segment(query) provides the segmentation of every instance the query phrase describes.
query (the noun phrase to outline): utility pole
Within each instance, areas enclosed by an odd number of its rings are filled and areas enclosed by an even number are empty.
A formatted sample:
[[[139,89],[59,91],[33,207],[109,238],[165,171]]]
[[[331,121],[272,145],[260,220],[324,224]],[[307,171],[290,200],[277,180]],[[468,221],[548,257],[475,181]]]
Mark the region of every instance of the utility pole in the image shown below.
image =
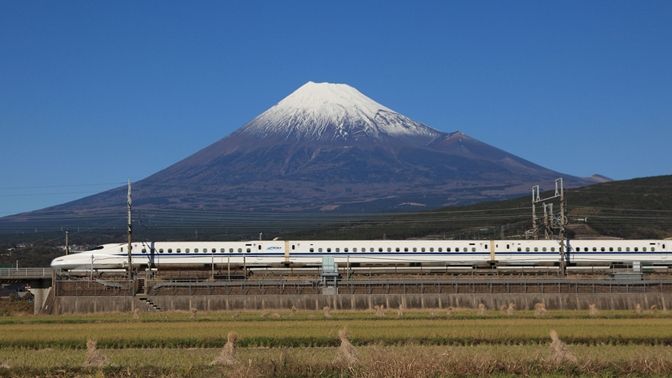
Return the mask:
[[[65,254],[68,255],[69,255],[70,251],[69,244],[69,231],[65,231]]]
[[[560,179],[556,180],[556,194],[558,190],[558,180],[559,180],[560,211],[559,227],[560,251],[560,267],[561,273],[564,277],[566,274],[566,250],[569,246],[569,244],[566,240],[566,232],[565,228],[567,223],[566,210],[566,203],[564,195],[564,182],[562,178],[558,178]]]
[[[566,203],[564,195],[564,182],[562,178],[555,179],[555,190],[552,196],[541,198],[539,185],[532,186],[532,229],[526,232],[526,237],[532,236],[535,240],[539,238],[539,227],[536,214],[536,205],[541,203],[543,210],[543,218],[544,238],[547,240],[555,239],[559,241],[560,246],[559,250],[560,254],[559,268],[562,275],[566,275],[566,255],[568,244],[565,239],[567,222],[566,211]],[[555,216],[553,209],[553,201],[559,201],[560,213],[558,217]]]
[[[532,194],[532,228],[531,232],[534,239],[538,239],[538,229],[536,213],[536,203],[540,200],[540,196],[539,195],[540,189],[539,185],[536,185],[531,188]]]
[[[133,279],[132,272],[132,208],[131,183],[129,178],[128,182],[127,203],[127,231],[128,243],[127,247],[128,263],[128,277],[129,281]]]

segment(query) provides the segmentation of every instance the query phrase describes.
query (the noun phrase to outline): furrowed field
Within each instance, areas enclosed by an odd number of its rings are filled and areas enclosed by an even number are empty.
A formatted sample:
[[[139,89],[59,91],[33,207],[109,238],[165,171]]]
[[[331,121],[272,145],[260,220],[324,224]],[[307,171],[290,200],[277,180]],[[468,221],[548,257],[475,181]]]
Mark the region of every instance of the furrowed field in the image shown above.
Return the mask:
[[[672,316],[664,311],[552,311],[544,312],[522,311],[466,310],[409,311],[393,310],[373,312],[328,311],[224,312],[189,312],[55,316],[0,316],[0,376],[321,376],[390,377],[489,375],[594,375],[667,376],[672,374]],[[552,330],[558,331],[555,340],[550,337]]]

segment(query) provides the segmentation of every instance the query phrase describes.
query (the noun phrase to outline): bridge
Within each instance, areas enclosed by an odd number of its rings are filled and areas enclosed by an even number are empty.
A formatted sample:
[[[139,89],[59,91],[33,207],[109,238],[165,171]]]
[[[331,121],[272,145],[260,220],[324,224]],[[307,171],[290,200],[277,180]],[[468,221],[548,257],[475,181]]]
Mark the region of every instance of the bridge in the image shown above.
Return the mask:
[[[0,284],[22,283],[29,285],[29,290],[34,296],[34,300],[35,313],[38,313],[46,301],[52,285],[52,280],[54,273],[52,269],[47,267],[39,268],[30,267],[28,268],[0,268]]]
[[[0,268],[0,282],[9,282],[13,280],[16,282],[25,282],[31,280],[51,279],[53,270],[47,267],[39,268],[32,267],[28,268]]]

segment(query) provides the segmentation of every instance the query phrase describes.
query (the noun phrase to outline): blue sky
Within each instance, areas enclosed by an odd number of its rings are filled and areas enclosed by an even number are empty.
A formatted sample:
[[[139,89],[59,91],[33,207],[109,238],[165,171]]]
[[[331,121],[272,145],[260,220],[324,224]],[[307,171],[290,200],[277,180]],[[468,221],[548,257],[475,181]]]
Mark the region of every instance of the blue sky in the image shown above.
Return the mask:
[[[239,1],[217,2],[121,1],[85,1],[3,1],[0,9],[0,215],[50,206],[144,177],[179,160],[225,136],[309,80],[349,83],[378,102],[442,131],[458,130],[554,170],[581,176],[599,173],[618,179],[672,173],[672,1],[331,1]]]

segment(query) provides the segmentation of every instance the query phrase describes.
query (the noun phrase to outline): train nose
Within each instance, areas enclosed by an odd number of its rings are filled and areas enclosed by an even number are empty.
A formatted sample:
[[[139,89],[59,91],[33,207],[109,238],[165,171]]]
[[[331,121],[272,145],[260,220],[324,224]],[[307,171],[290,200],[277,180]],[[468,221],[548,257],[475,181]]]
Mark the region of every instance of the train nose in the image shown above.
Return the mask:
[[[51,267],[54,269],[66,269],[71,267],[71,265],[66,257],[61,257],[54,259],[51,263]]]

